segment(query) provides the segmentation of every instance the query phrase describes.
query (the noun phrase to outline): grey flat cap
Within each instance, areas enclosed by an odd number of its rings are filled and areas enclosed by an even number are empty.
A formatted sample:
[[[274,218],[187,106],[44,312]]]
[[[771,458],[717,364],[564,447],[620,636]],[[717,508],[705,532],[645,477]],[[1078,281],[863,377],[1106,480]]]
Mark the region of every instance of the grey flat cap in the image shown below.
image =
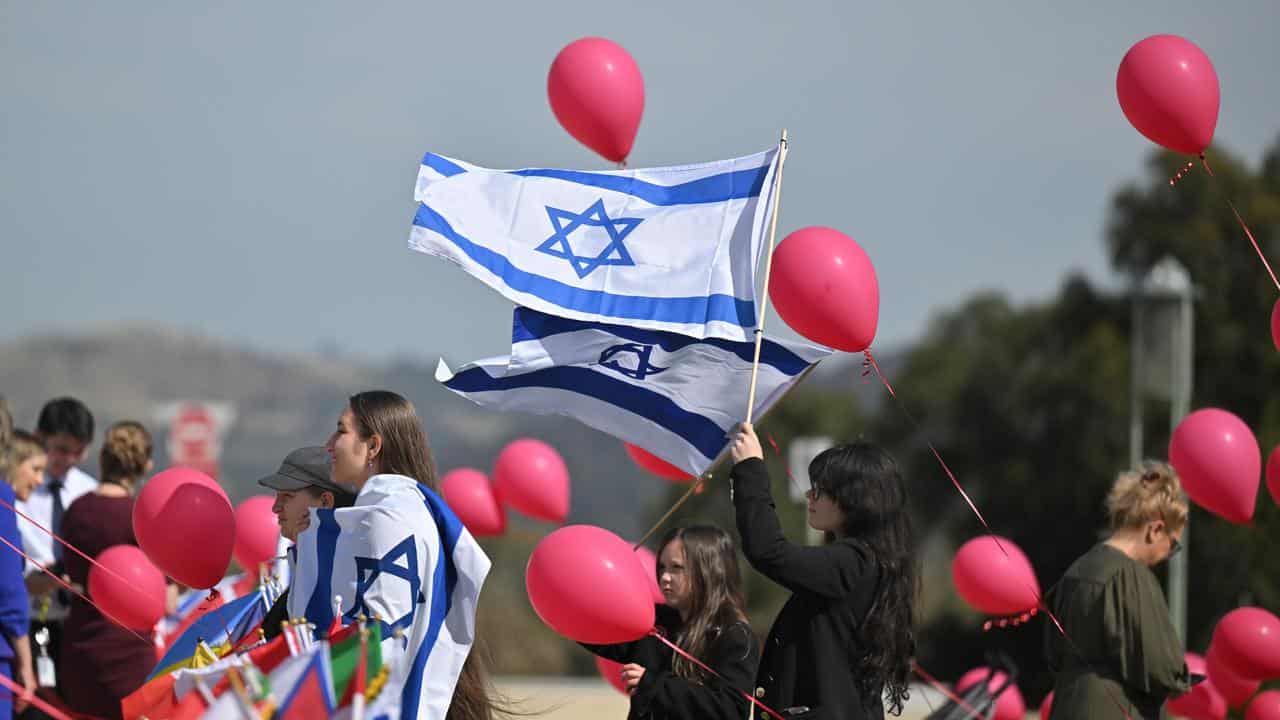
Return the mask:
[[[274,490],[285,491],[295,491],[313,486],[336,493],[351,494],[350,490],[346,489],[330,480],[330,457],[325,447],[304,447],[293,451],[288,454],[276,472],[259,480],[257,484]]]

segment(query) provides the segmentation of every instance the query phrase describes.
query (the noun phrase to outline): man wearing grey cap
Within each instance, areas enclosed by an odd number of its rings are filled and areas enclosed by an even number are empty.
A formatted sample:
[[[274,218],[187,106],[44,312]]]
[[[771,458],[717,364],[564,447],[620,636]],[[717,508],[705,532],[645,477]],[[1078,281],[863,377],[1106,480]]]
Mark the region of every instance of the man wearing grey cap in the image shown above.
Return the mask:
[[[309,512],[311,508],[332,509],[352,506],[357,498],[354,494],[331,481],[329,474],[330,457],[324,447],[314,446],[297,449],[288,454],[276,472],[257,481],[260,485],[275,491],[275,500],[272,509],[277,517],[282,537],[295,543],[298,536],[309,525]],[[274,603],[264,619],[262,626],[266,639],[270,639],[281,633],[281,623],[287,619],[287,603],[288,589]]]

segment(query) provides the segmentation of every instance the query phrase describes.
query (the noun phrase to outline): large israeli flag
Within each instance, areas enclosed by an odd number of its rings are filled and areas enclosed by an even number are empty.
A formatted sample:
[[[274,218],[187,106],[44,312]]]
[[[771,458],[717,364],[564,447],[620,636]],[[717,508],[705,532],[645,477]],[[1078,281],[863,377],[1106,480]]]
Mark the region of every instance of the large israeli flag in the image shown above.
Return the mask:
[[[423,159],[415,192],[419,205],[408,244],[411,249],[450,260],[519,305],[576,319],[629,325],[693,336],[747,340],[757,321],[755,273],[772,211],[771,202],[778,150],[774,149],[738,159],[675,167],[591,172],[553,169],[488,170],[429,152]]]
[[[699,340],[678,334],[586,322],[543,314],[526,308],[516,308],[511,356],[478,361],[453,372],[441,361],[435,378],[454,392],[482,406],[501,410],[565,415],[638,446],[697,476],[709,468],[727,445],[727,432],[745,418],[754,344],[714,339]],[[802,344],[766,340],[762,347],[754,416],[761,416],[831,350]]]
[[[392,674],[400,683],[400,717],[406,720],[444,720],[462,666],[474,640],[476,605],[491,562],[446,504],[433,491],[402,475],[373,476],[361,490],[353,507],[328,510],[312,509],[310,526],[298,537],[294,581],[287,604],[291,617],[305,617],[318,628],[329,628],[335,615],[334,598],[340,596],[343,623],[354,622],[359,615],[380,618],[383,658],[399,670]]]

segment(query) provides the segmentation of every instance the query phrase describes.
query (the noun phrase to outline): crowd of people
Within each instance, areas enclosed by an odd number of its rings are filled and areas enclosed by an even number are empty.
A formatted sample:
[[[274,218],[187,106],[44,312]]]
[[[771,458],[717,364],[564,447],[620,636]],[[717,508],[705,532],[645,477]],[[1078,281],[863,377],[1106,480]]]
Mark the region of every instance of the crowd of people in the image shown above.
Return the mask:
[[[657,580],[666,603],[657,607],[658,637],[587,649],[620,664],[633,720],[744,718],[776,711],[785,717],[856,720],[900,712],[908,698],[916,646],[915,603],[921,578],[906,486],[890,453],[872,443],[854,442],[827,449],[809,465],[808,524],[826,538],[816,547],[787,540],[778,520],[763,452],[752,425],[741,424],[730,437],[735,534],[709,523],[667,531],[658,552]],[[442,584],[436,566],[446,559],[488,572],[488,560],[477,545],[451,540],[431,452],[421,420],[410,401],[389,391],[352,395],[326,444],[294,449],[260,484],[273,492],[281,536],[291,542],[291,577],[316,576],[318,557],[359,559],[398,557],[386,538],[403,537],[407,528],[436,528],[408,549],[411,594],[372,581],[368,572],[334,567],[310,592],[295,586],[276,600],[261,628],[269,640],[287,618],[304,618],[321,632],[358,614],[384,619],[384,657],[407,667],[402,702],[420,708],[419,717],[482,720],[523,712],[494,692],[474,622],[479,586],[451,590],[464,600],[446,622],[434,610]],[[59,397],[41,408],[32,433],[16,427],[0,398],[0,552],[0,673],[30,692],[40,687],[74,712],[93,717],[121,717],[120,700],[141,686],[156,664],[154,645],[105,618],[84,596],[90,557],[113,545],[136,544],[131,521],[133,497],[153,468],[151,434],[138,422],[116,422],[102,437],[97,479],[80,469],[94,438],[94,418],[83,402]],[[1193,684],[1152,567],[1176,553],[1189,509],[1175,473],[1166,464],[1150,463],[1119,475],[1106,502],[1112,533],[1077,561],[1046,595],[1046,604],[1072,639],[1046,623],[1045,655],[1056,678],[1052,718],[1157,718],[1166,699]],[[738,557],[792,594],[762,639],[747,619]],[[0,691],[0,719],[31,712],[24,695]],[[363,529],[336,539],[353,521]]]

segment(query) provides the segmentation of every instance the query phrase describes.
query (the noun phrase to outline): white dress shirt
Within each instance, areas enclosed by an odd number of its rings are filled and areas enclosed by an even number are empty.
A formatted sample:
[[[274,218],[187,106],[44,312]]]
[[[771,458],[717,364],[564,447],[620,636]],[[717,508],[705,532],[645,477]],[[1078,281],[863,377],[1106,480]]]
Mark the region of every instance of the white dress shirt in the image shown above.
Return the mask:
[[[19,515],[17,522],[25,552],[29,557],[42,565],[47,565],[55,561],[54,550],[55,541],[46,532]],[[28,516],[44,527],[59,533],[60,528],[52,528],[53,497],[49,484],[52,479],[46,472],[43,483],[34,489],[26,501],[19,500],[15,506],[19,512]],[[76,499],[98,487],[96,478],[73,466],[66,474],[60,492],[64,513]],[[50,607],[47,614],[51,620],[65,615],[66,607]],[[25,573],[40,572],[37,566],[28,561],[25,567]],[[33,610],[37,608],[40,601],[33,596],[32,601]],[[57,606],[57,593],[53,594],[53,604]]]

